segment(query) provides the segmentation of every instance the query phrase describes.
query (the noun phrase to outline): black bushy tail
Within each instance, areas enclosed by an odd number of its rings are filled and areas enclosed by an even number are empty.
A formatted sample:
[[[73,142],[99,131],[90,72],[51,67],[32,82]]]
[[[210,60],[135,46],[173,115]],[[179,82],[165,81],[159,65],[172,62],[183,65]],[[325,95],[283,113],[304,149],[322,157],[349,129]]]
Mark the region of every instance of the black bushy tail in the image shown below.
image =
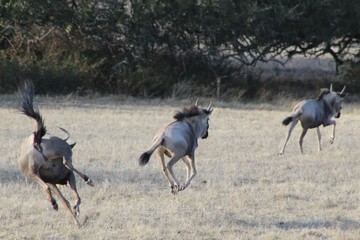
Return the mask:
[[[291,116],[286,118],[282,121],[282,124],[286,126],[293,120],[293,117]]]
[[[151,154],[152,156],[152,151],[148,151],[144,153],[140,156],[139,161],[139,165],[142,166],[146,165],[149,161]]]
[[[152,154],[158,146],[159,147],[163,142],[163,137],[164,133],[162,132],[161,134],[157,135],[154,139],[154,141],[152,145],[149,150],[145,152],[140,156],[139,161],[139,165],[142,166],[146,165],[149,161],[150,158]]]
[[[34,144],[38,145],[39,146],[41,142],[42,137],[46,134],[46,128],[44,124],[44,121],[38,109],[34,109],[33,104],[34,91],[34,87],[33,83],[29,81],[24,81],[23,86],[19,87],[19,96],[20,112],[21,112],[27,116],[34,119],[35,120],[37,124],[37,128],[35,132],[34,133]]]

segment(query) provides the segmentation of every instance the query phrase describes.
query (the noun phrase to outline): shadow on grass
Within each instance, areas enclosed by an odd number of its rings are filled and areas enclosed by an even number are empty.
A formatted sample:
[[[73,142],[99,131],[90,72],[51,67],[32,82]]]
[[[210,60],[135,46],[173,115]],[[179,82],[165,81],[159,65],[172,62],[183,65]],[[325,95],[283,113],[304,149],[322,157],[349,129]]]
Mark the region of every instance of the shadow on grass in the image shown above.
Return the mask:
[[[356,221],[349,219],[345,219],[347,218],[341,219],[342,218],[331,221],[321,221],[323,220],[316,221],[302,222],[298,221],[280,222],[276,224],[276,227],[286,230],[295,229],[308,229],[333,228],[337,228],[343,230],[355,230],[360,229],[360,223]]]
[[[94,181],[98,183],[105,182],[109,182],[115,184],[123,184],[136,185],[136,188],[140,188],[142,187],[146,188],[150,187],[163,186],[161,185],[167,186],[167,181],[165,177],[161,171],[153,171],[142,168],[137,169],[130,169],[122,170],[116,169],[112,170],[90,171],[82,171],[90,177]]]
[[[84,173],[91,179],[95,182],[95,186],[105,182],[113,184],[128,185],[135,185],[137,189],[160,188],[167,188],[168,186],[167,180],[161,171],[154,171],[142,168],[137,169],[129,169],[121,170],[117,169],[111,170],[101,170],[97,171],[91,170],[87,170],[79,169]],[[32,181],[28,181],[23,175],[19,169],[15,168],[11,168],[7,169],[3,168],[0,168],[0,184],[25,183],[33,183]],[[85,184],[77,174],[75,174],[77,181],[80,186]]]
[[[13,168],[15,169],[4,169],[0,168],[0,183],[4,184],[16,182],[24,181],[25,177],[23,177],[22,172],[21,174],[20,170]]]
[[[274,226],[278,228],[283,230],[306,229],[310,230],[323,229],[331,229],[352,230],[360,230],[360,223],[356,221],[349,219],[345,218],[341,218],[333,221],[323,220],[317,220],[305,222],[301,221],[280,222],[273,225],[273,224],[268,225],[269,228],[273,228]],[[248,221],[239,219],[234,220],[235,225],[247,228],[256,228],[263,227],[263,224]]]

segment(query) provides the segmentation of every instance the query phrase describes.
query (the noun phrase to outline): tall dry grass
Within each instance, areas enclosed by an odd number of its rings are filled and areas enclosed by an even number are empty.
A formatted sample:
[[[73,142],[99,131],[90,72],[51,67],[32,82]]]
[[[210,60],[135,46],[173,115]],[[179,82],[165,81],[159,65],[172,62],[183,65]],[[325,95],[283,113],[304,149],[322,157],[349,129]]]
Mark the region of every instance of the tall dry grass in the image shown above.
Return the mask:
[[[96,185],[94,189],[77,179],[79,192],[82,198],[80,221],[88,220],[81,228],[76,228],[61,204],[58,212],[53,210],[41,188],[33,183],[28,183],[20,173],[17,166],[18,149],[22,139],[33,131],[35,123],[15,111],[15,98],[11,96],[0,97],[1,126],[0,131],[1,158],[0,175],[0,239],[358,239],[360,235],[360,188],[360,144],[358,140],[360,133],[360,108],[356,105],[345,105],[337,126],[337,135],[333,146],[328,141],[332,128],[322,128],[323,140],[323,152],[317,153],[316,131],[309,131],[304,141],[305,154],[301,155],[297,144],[300,133],[299,125],[294,131],[283,156],[277,154],[286,136],[288,128],[282,126],[281,121],[290,113],[292,102],[278,105],[250,105],[218,103],[214,102],[215,109],[210,120],[209,139],[199,141],[199,147],[196,152],[197,175],[188,189],[173,197],[161,171],[160,164],[154,155],[146,167],[139,167],[137,159],[150,145],[156,131],[171,120],[174,112],[188,101],[144,101],[115,98],[78,99],[74,98],[36,98],[35,102],[40,108],[50,133],[58,135],[63,134],[55,126],[65,127],[72,135],[71,140],[77,142],[74,151],[74,165],[92,178]],[[183,182],[186,173],[184,163],[178,162],[175,171]],[[67,187],[61,189],[69,200],[72,196]]]

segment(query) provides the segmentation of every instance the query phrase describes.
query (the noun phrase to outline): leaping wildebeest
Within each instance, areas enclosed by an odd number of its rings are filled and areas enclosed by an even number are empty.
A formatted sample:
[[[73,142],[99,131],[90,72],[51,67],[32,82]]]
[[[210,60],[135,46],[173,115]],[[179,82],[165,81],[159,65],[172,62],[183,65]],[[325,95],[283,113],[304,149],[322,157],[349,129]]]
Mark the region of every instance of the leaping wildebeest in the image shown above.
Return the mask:
[[[195,159],[195,151],[198,145],[198,138],[203,138],[204,139],[208,137],[209,117],[213,110],[210,103],[207,109],[199,108],[196,103],[185,107],[174,115],[175,120],[163,128],[160,129],[154,138],[153,143],[149,150],[142,154],[139,159],[139,164],[143,165],[147,164],[152,154],[155,150],[158,157],[161,161],[163,172],[168,180],[172,193],[175,194],[187,188],[196,174]],[[187,178],[184,185],[180,185],[179,182],[174,174],[173,169],[174,164],[180,160],[181,158],[186,165],[187,169]],[[170,158],[169,162],[166,165],[164,155]]]
[[[37,183],[45,190],[54,210],[58,210],[58,205],[52,194],[54,192],[62,202],[71,215],[74,222],[77,226],[81,226],[77,218],[80,212],[80,206],[81,200],[76,187],[76,182],[74,172],[78,174],[89,186],[94,186],[93,182],[87,176],[76,169],[72,164],[72,149],[73,145],[68,144],[66,140],[71,136],[66,130],[59,128],[69,135],[65,140],[58,137],[46,134],[46,128],[42,117],[38,109],[33,108],[34,87],[31,81],[25,81],[23,85],[19,90],[20,112],[36,121],[36,130],[24,140],[21,146],[19,160],[19,167],[24,176],[28,179]],[[62,194],[56,185],[66,185],[67,183],[75,196],[75,204],[72,209],[68,201]]]
[[[302,148],[303,139],[309,129],[315,128],[317,129],[318,143],[318,148],[321,152],[321,136],[319,126],[323,125],[325,127],[333,124],[333,129],[330,141],[331,145],[334,141],[335,137],[335,131],[336,121],[332,119],[332,117],[339,118],[341,113],[340,113],[342,108],[341,104],[346,95],[344,92],[345,90],[345,85],[341,92],[334,92],[332,89],[332,85],[330,85],[330,89],[325,88],[320,90],[320,94],[317,99],[306,100],[302,101],[295,106],[293,110],[291,115],[283,120],[283,125],[291,124],[288,134],[282,149],[281,148],[280,154],[283,154],[287,143],[290,137],[291,133],[299,120],[303,129],[302,133],[300,137],[299,144],[301,153],[303,153],[303,146]]]

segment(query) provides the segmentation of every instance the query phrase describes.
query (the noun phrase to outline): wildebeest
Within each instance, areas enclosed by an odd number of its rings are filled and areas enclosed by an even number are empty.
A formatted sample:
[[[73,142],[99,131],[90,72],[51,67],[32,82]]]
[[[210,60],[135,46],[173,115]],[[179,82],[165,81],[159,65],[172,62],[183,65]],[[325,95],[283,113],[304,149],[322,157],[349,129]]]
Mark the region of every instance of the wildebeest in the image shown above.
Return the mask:
[[[321,152],[321,136],[319,126],[323,125],[325,127],[333,124],[333,130],[331,138],[329,143],[333,143],[335,138],[335,131],[336,121],[332,119],[332,117],[339,118],[341,113],[340,112],[342,107],[341,104],[346,95],[344,92],[345,90],[345,85],[340,93],[334,92],[332,89],[332,85],[330,85],[330,89],[321,89],[320,94],[317,99],[306,100],[302,101],[295,106],[293,110],[291,115],[283,120],[283,125],[287,125],[290,123],[292,123],[290,128],[286,139],[282,149],[281,148],[280,154],[284,154],[283,153],[292,131],[298,122],[300,121],[303,129],[302,133],[300,137],[299,144],[301,153],[303,153],[302,142],[303,144],[303,139],[306,134],[308,129],[317,128],[318,144],[318,148]]]
[[[185,107],[174,115],[175,120],[165,127],[160,129],[154,138],[153,143],[149,150],[142,154],[139,159],[139,164],[143,165],[147,164],[152,154],[155,150],[158,157],[161,161],[163,172],[168,179],[172,194],[175,194],[179,191],[185,190],[189,186],[191,181],[196,176],[195,157],[195,151],[198,145],[198,138],[203,138],[204,139],[208,137],[209,117],[213,110],[210,103],[207,109],[199,108],[196,103]],[[187,167],[187,179],[185,185],[180,185],[173,172],[173,165],[180,160],[181,158]],[[164,155],[168,156],[170,159],[166,166],[165,162]]]
[[[34,87],[31,81],[25,81],[23,85],[19,90],[20,111],[27,116],[35,120],[37,126],[35,131],[23,141],[20,151],[19,162],[19,167],[21,171],[26,178],[38,183],[46,192],[54,210],[58,210],[58,205],[56,201],[52,196],[52,192],[57,195],[71,215],[74,222],[78,227],[80,224],[76,217],[80,212],[80,207],[81,200],[76,188],[75,171],[89,186],[94,186],[93,182],[87,176],[76,169],[72,164],[72,147],[75,145],[69,145],[66,141],[69,137],[64,139],[46,134],[46,128],[42,117],[39,110],[33,108]],[[75,197],[75,204],[72,209],[69,203],[58,189],[57,184],[62,185],[70,184],[69,185]],[[61,129],[67,133],[67,130]]]

